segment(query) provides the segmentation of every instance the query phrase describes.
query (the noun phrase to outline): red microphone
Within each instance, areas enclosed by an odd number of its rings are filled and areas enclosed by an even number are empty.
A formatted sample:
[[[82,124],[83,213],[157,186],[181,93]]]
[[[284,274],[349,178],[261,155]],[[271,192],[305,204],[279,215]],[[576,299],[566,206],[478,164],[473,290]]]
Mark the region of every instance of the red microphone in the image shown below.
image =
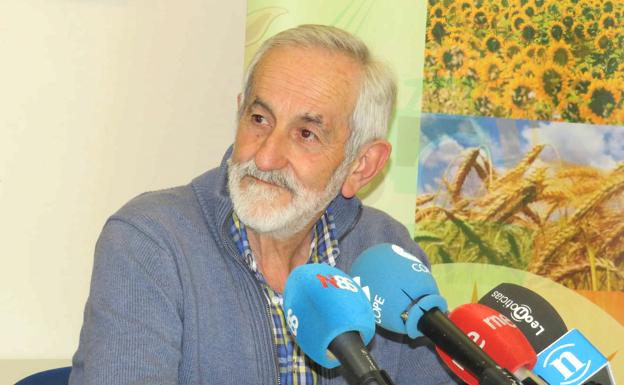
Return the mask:
[[[525,384],[534,384],[547,385],[541,378],[531,372],[537,360],[536,352],[525,336],[511,320],[497,311],[483,305],[477,303],[461,305],[449,314],[449,319],[472,340],[500,366],[513,374]],[[464,381],[470,385],[478,385],[479,381],[476,377],[457,363],[440,348],[436,347],[438,353],[449,368]]]

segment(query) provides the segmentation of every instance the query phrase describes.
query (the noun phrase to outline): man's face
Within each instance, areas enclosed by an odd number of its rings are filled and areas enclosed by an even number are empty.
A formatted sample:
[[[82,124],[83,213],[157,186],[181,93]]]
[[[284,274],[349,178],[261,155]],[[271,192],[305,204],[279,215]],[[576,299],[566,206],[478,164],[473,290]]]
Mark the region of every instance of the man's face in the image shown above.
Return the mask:
[[[315,48],[297,48],[290,47],[272,49],[257,66],[254,83],[239,123],[229,170],[230,190],[236,211],[242,221],[250,227],[262,232],[292,233],[312,221],[339,191],[348,170],[345,164],[334,177],[337,169],[344,159],[344,148],[349,135],[349,120],[356,101],[360,75],[360,67],[354,60],[342,54],[337,54]]]

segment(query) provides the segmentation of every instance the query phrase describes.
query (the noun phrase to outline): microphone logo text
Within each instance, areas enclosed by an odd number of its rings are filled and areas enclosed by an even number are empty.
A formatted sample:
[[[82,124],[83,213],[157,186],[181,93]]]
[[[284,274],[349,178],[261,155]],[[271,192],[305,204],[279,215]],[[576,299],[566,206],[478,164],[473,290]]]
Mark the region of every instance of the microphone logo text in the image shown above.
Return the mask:
[[[330,285],[337,289],[341,289],[353,292],[358,292],[358,286],[349,278],[344,276],[327,274],[327,276],[320,274],[315,275],[324,288],[329,288]]]
[[[382,310],[381,305],[382,307],[386,299],[376,295],[375,295],[372,306],[374,315],[375,321],[377,324],[381,324]]]
[[[292,335],[296,337],[297,335],[298,323],[299,323],[298,319],[291,309],[289,308],[287,312],[287,318],[286,316],[287,325]]]
[[[495,290],[491,295],[491,296],[506,307],[510,311],[510,315],[513,320],[519,323],[525,322],[530,325],[532,329],[536,329],[535,335],[538,336],[544,331],[544,327],[540,323],[532,314],[532,309],[528,305],[516,303],[515,301],[501,293]]]

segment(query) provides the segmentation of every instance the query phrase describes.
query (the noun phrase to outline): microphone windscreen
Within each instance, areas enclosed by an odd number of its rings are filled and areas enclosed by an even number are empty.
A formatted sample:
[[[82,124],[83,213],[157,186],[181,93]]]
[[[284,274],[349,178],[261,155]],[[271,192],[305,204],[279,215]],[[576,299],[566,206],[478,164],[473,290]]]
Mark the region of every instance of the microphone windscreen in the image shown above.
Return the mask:
[[[597,379],[604,378],[605,374],[609,377],[608,359],[578,330],[572,329],[538,354],[538,359],[534,371],[538,375],[550,384],[573,385],[587,384],[593,378]],[[610,381],[602,384],[603,385],[610,383]]]
[[[417,301],[426,296],[431,296],[437,306],[442,311],[446,311],[446,302],[440,297],[438,288],[427,266],[418,258],[396,245],[385,243],[370,247],[357,257],[351,268],[351,274],[369,296],[375,317],[375,322],[384,328],[400,334],[409,334],[405,322],[401,316]],[[415,337],[413,329],[410,336]]]
[[[563,320],[551,304],[538,294],[529,289],[510,283],[502,283],[482,297],[479,302],[501,313],[514,322],[527,338],[536,352],[540,352],[550,345],[567,332],[567,328]]]
[[[325,264],[305,264],[294,269],[290,274],[285,285],[283,306],[288,327],[303,352],[320,365],[327,368],[333,368],[341,364],[328,350],[330,343],[338,336],[349,331],[356,331],[360,333],[364,344],[368,344],[374,336],[375,330],[375,323],[370,303],[360,287],[352,280],[350,276],[338,269]]]
[[[480,304],[466,304],[458,307],[449,314],[449,319],[461,330],[467,335],[500,366],[513,373],[520,368],[532,369],[537,361],[536,353],[527,339],[514,323],[497,311]],[[445,352],[436,346],[437,352],[448,367],[464,381],[470,385],[478,385],[478,379],[458,364]]]

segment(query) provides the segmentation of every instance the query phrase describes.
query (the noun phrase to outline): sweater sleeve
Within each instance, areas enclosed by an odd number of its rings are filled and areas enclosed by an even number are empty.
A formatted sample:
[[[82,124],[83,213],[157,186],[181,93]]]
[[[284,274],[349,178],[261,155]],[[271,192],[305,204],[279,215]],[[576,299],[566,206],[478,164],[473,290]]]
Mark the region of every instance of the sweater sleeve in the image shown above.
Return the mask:
[[[89,297],[85,306],[83,326],[80,335],[79,347],[73,359],[73,366],[69,383],[75,385],[115,384],[119,385],[130,384],[171,385],[178,384],[178,369],[181,358],[182,320],[182,292],[175,263],[169,254],[152,239],[136,227],[123,221],[112,219],[105,226],[97,243]]]

